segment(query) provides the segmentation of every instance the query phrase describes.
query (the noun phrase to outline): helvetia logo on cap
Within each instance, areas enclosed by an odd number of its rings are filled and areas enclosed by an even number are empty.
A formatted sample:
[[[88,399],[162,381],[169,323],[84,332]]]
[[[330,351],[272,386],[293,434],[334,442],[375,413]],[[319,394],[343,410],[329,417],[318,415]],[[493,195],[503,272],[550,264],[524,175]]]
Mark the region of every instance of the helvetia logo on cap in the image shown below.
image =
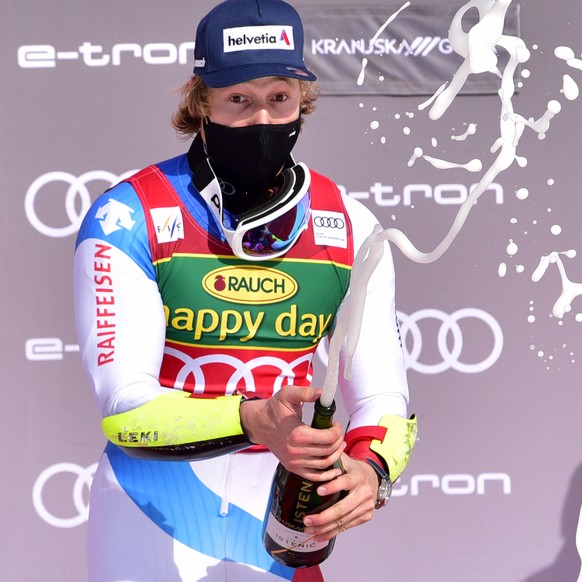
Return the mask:
[[[280,40],[284,42],[286,45],[290,45],[291,43],[287,34],[285,30],[283,30],[281,34]]]
[[[283,301],[295,295],[298,290],[298,284],[294,279],[285,273],[276,269],[253,266],[229,266],[213,270],[204,277],[202,284],[206,292],[219,299],[236,303],[247,304],[270,304]]]
[[[223,30],[223,49],[225,53],[249,50],[263,50],[267,49],[288,50],[294,50],[293,26],[271,25],[267,26],[243,27],[231,28]]]

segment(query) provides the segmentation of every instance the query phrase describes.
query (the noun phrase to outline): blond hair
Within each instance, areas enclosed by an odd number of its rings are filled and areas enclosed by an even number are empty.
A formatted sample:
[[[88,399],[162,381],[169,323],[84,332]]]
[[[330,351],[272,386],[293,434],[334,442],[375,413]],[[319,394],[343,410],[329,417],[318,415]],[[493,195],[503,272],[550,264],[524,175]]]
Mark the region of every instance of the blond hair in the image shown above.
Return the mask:
[[[202,120],[210,115],[210,100],[208,87],[201,77],[194,74],[181,88],[181,99],[177,110],[172,117],[172,124],[177,133],[187,139],[192,137],[200,131]],[[320,93],[317,84],[309,81],[299,80],[300,88],[300,112],[301,116],[312,113],[315,109],[315,102]]]

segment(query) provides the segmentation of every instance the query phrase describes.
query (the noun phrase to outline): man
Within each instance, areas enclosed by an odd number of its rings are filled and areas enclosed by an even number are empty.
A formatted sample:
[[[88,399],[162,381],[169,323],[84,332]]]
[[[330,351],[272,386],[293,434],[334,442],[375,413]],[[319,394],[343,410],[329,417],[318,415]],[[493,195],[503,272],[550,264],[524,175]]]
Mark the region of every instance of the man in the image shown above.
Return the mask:
[[[274,469],[278,461],[291,471],[322,484],[319,493],[347,492],[341,501],[322,513],[305,517],[305,533],[321,543],[371,518],[374,508],[385,503],[387,479],[395,480],[405,466],[415,439],[415,421],[406,419],[408,394],[395,314],[393,268],[389,252],[370,281],[360,341],[352,367],[352,381],[342,381],[343,398],[351,420],[347,435],[339,424],[320,431],[302,422],[301,405],[316,401],[321,391],[311,387],[313,353],[330,329],[347,291],[354,255],[377,221],[362,205],[341,196],[335,184],[292,159],[291,152],[301,130],[302,116],[312,111],[316,96],[315,77],[303,64],[303,28],[297,12],[282,0],[225,0],[198,24],[193,78],[186,84],[174,125],[180,133],[195,137],[187,154],[149,167],[104,194],[89,210],[79,234],[75,258],[76,319],[81,350],[103,417],[103,429],[109,441],[92,486],[88,539],[91,581],[258,580],[322,580],[319,568],[295,570],[274,562],[261,545],[261,528]],[[120,208],[132,215],[119,228],[109,229],[110,220]],[[248,244],[268,231],[270,244]],[[344,472],[329,467],[340,458]]]

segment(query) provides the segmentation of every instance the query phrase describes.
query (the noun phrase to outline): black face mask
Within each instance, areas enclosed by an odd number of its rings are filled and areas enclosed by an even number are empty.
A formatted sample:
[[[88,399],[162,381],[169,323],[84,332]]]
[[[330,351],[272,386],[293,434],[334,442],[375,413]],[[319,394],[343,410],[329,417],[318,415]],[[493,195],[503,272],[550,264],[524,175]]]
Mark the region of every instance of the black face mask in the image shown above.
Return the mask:
[[[207,153],[214,172],[223,184],[224,206],[230,211],[237,214],[261,204],[268,196],[268,190],[275,186],[277,176],[286,163],[299,135],[302,120],[298,119],[288,124],[263,124],[240,127],[229,127],[207,121],[204,126]]]

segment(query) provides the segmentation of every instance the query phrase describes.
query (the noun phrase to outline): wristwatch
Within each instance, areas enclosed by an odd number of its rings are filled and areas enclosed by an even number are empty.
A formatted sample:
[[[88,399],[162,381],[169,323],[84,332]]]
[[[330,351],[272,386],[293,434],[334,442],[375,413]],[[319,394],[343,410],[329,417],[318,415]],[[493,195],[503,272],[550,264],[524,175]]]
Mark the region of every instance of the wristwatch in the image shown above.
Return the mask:
[[[385,506],[390,498],[392,491],[392,482],[386,470],[376,462],[369,458],[364,459],[375,471],[378,477],[379,485],[377,497],[375,505],[375,510]]]

